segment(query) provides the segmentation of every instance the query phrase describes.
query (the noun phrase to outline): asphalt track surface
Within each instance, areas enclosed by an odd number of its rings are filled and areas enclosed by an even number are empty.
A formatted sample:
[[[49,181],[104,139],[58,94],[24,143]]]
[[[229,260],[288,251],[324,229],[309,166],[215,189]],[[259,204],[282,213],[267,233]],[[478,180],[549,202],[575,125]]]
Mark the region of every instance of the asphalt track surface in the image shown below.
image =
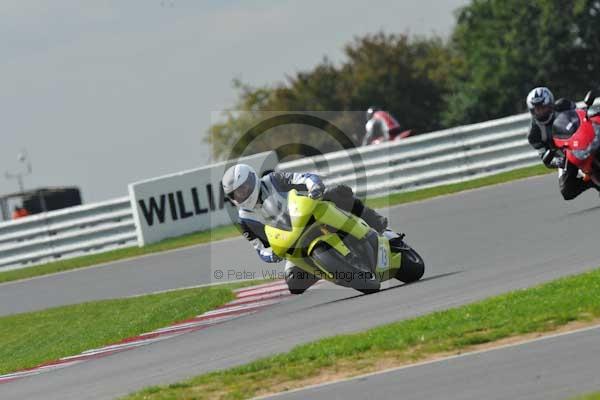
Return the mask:
[[[340,289],[325,285],[260,312],[207,329],[64,369],[0,385],[0,399],[110,399],[150,385],[170,383],[205,372],[242,364],[260,357],[288,350],[294,345],[336,334],[359,331],[374,326],[471,302],[497,294],[595,268],[600,264],[597,247],[597,228],[600,215],[600,197],[591,191],[572,202],[564,202],[559,196],[555,174],[395,207],[388,210],[392,225],[408,233],[407,240],[424,256],[427,266],[426,275],[421,282],[406,286],[399,285],[372,295],[365,296],[349,289]],[[25,302],[30,310],[96,298],[107,298],[197,284],[208,278],[214,269],[258,270],[263,264],[254,263],[255,256],[243,240],[229,240],[224,242],[61,275],[0,286],[0,292],[12,291],[12,296],[2,298],[2,303],[9,302],[8,308]]]
[[[579,395],[600,390],[600,328],[587,330],[510,347],[483,352],[373,375],[269,397],[273,400],[302,400],[341,399],[345,400],[380,399],[426,400],[433,399],[458,400],[480,399],[563,400]]]

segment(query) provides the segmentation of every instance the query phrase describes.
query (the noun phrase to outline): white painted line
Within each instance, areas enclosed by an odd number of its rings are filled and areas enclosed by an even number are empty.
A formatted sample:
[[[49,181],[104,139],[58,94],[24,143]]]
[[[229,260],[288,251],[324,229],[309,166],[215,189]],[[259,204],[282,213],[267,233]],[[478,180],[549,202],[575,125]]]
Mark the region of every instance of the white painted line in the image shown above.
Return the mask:
[[[198,317],[203,317],[217,315],[234,311],[244,310],[257,308],[272,304],[279,303],[278,299],[271,300],[267,300],[248,304],[239,305],[225,308],[217,309],[219,310],[210,311]]]
[[[0,382],[7,381],[28,376],[35,375],[45,372],[49,370],[57,369],[62,368],[80,363],[81,361],[74,361],[70,362],[55,364],[39,367],[32,369],[13,373],[0,376]]]
[[[234,290],[237,296],[242,296],[249,292],[258,291],[265,289],[276,287],[287,287],[287,284],[283,281],[280,280],[272,282],[265,284],[263,284],[255,286],[242,288]]]
[[[131,347],[138,347],[142,345],[149,344],[175,336],[176,335],[169,335],[165,334],[154,338],[142,339],[125,343],[112,345],[100,348],[88,350],[83,352],[78,355],[66,357],[59,359],[62,360],[75,359],[79,357],[99,354],[111,351],[123,349]]]
[[[279,286],[260,290],[250,291],[252,292],[247,292],[237,296],[237,299],[241,299],[249,297],[272,293],[277,292],[285,292],[290,293],[288,288],[286,284],[285,286]]]
[[[244,287],[239,288],[235,290],[238,293],[262,288],[270,286],[277,285],[281,284],[284,281],[280,280],[274,280],[260,284],[252,286]]]
[[[172,326],[159,329],[155,331],[141,335],[139,336],[141,337],[156,334],[160,334],[166,332],[202,326],[212,325],[217,323],[222,322],[242,316],[247,314],[245,313],[221,316],[205,320],[196,321]],[[250,313],[251,311],[247,312]]]
[[[277,291],[272,293],[266,294],[256,295],[238,299],[227,304],[232,305],[242,304],[264,300],[275,298],[283,297],[287,297],[291,295],[287,289],[284,291]]]
[[[268,399],[278,397],[292,393],[348,382],[354,380],[364,379],[372,376],[379,375],[411,368],[419,367],[461,358],[500,350],[524,345],[565,336],[593,330],[600,330],[600,324],[595,326],[587,327],[571,331],[552,334],[522,341],[491,348],[463,353],[413,364],[390,368],[365,374],[323,383],[317,384],[264,396],[254,397],[253,400]]]

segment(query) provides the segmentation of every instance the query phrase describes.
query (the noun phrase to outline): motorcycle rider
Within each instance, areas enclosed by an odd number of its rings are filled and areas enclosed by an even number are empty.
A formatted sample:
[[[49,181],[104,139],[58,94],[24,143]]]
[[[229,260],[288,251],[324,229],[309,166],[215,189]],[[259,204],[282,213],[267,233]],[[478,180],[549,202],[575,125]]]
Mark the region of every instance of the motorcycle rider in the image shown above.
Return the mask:
[[[310,173],[271,172],[260,178],[251,166],[244,164],[237,164],[227,169],[222,179],[222,185],[225,195],[238,209],[238,216],[243,236],[251,242],[262,260],[269,263],[278,262],[282,259],[274,254],[265,235],[265,223],[277,221],[282,209],[282,194],[294,189],[308,192],[308,196],[313,199],[321,199],[334,202],[337,207],[360,217],[370,226],[381,233],[385,230],[388,224],[387,219],[363,204],[361,200],[355,197],[351,188],[345,185],[337,185],[325,188],[320,176]],[[291,293],[296,294],[302,293],[319,279],[314,275],[306,272],[288,261],[285,266],[285,278]]]
[[[592,187],[597,187],[590,181],[585,181],[578,176],[579,169],[568,161],[561,153],[557,155],[552,138],[552,127],[557,113],[563,111],[572,110],[576,108],[575,102],[562,98],[554,102],[554,96],[550,90],[546,87],[536,87],[529,92],[526,101],[527,106],[532,117],[530,129],[528,135],[528,140],[531,146],[537,150],[544,164],[549,168],[559,168],[559,186],[561,194],[565,200],[569,200],[573,199],[586,190]]]
[[[401,127],[397,120],[389,113],[380,109],[378,106],[370,106],[366,113],[365,135],[363,139],[362,146],[367,145],[371,139],[382,136],[387,142],[393,134],[400,131]]]

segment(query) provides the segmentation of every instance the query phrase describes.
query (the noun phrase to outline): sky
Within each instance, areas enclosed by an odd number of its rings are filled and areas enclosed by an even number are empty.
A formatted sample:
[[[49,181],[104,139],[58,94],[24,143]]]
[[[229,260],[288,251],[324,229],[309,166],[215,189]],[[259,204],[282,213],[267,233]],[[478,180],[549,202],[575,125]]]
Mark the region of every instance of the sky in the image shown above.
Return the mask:
[[[0,65],[0,194],[18,191],[17,181],[6,179],[5,172],[16,173],[25,170],[17,155],[25,148],[32,164],[32,174],[24,178],[25,189],[46,186],[79,186],[86,204],[127,195],[127,183],[210,164],[211,160],[204,138],[214,112],[232,108],[237,97],[231,83],[235,77],[251,85],[273,84],[298,71],[309,70],[326,56],[336,63],[343,60],[342,47],[356,36],[377,32],[448,36],[455,22],[453,10],[470,2],[466,0],[422,0],[248,1],[139,0],[82,2],[78,0],[3,0],[0,4],[0,47],[3,59]]]

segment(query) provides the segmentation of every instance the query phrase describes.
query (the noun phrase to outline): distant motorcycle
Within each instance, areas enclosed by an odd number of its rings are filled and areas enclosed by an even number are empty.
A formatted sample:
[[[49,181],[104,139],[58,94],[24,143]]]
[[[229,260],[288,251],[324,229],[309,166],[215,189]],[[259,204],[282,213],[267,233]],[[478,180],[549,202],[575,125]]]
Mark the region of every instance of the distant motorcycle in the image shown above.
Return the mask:
[[[413,131],[414,130],[402,130],[398,129],[398,130],[394,129],[390,130],[390,136],[389,141],[397,141],[403,139],[412,135]],[[376,144],[386,142],[382,136],[378,136],[378,137],[373,138],[367,142],[367,145]]]
[[[381,119],[372,118],[367,123],[365,127],[365,134],[363,138],[363,146],[381,143],[388,141],[397,141],[409,136],[414,132],[411,130],[403,130],[394,120],[389,123],[397,124],[392,129],[388,128],[388,124]]]
[[[545,157],[555,157],[557,151],[563,154],[568,162],[578,167],[585,181],[592,180],[596,185],[600,185],[600,133],[600,108],[592,106],[596,97],[595,93],[591,91],[584,97],[585,109],[580,109],[563,111],[558,113],[554,121],[552,128],[552,135],[556,151],[548,153]]]

